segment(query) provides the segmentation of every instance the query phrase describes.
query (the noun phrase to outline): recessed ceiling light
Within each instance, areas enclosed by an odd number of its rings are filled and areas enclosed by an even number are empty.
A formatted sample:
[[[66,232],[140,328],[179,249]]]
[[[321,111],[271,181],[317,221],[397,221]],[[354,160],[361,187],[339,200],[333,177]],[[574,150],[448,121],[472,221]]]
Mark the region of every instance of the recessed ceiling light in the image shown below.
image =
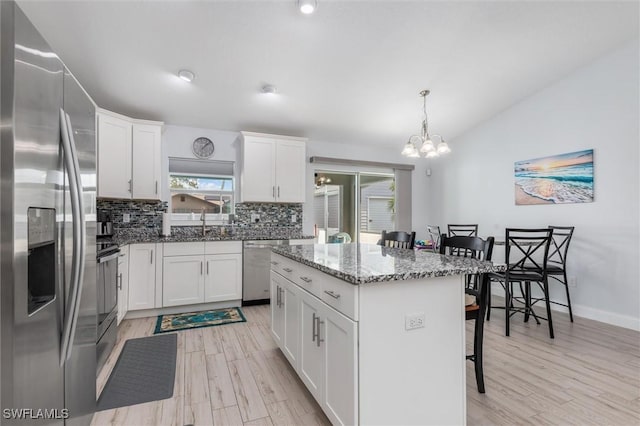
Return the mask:
[[[195,74],[191,71],[183,69],[178,72],[178,77],[187,82],[192,82],[195,78]]]
[[[277,88],[274,86],[269,84],[262,86],[262,93],[266,94],[270,94],[272,95],[277,93]]]
[[[301,13],[306,14],[311,14],[316,10],[317,6],[317,1],[315,0],[298,0],[298,5]]]

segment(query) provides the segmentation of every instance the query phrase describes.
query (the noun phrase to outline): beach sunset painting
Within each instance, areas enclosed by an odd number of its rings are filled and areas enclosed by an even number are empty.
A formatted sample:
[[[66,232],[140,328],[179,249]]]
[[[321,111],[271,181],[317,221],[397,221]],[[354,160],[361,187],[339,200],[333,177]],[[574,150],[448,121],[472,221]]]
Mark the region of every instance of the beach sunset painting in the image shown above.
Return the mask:
[[[515,197],[516,205],[579,203],[593,202],[594,197],[593,184],[593,149],[516,162],[514,167],[515,177]]]

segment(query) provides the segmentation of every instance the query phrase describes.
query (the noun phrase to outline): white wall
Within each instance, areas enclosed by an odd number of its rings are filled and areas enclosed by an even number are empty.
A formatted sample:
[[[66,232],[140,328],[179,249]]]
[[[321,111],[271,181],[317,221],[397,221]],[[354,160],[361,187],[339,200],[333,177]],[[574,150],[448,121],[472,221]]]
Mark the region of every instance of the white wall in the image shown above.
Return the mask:
[[[416,164],[416,169],[413,173],[412,187],[413,199],[412,209],[413,229],[416,230],[418,239],[426,238],[426,215],[428,187],[428,179],[426,175],[427,159],[411,160],[399,155],[405,141],[399,141],[397,149],[387,149],[367,147],[343,143],[332,143],[310,140],[307,144],[307,199],[304,206],[303,231],[307,234],[313,234],[312,212],[314,175],[315,169],[348,170],[323,164],[308,164],[308,158],[312,156],[320,156],[347,159],[375,161],[408,164],[412,163]],[[214,142],[215,148],[212,160],[229,161],[236,161],[236,177],[239,181],[239,163],[240,157],[239,132],[197,128],[172,125],[165,125],[162,138],[163,148],[163,181],[168,182],[168,157],[195,158],[191,150],[193,140],[202,136],[208,137]],[[167,200],[169,196],[168,188],[164,188],[163,199]]]
[[[448,159],[435,166],[432,182],[439,204],[431,206],[430,217],[442,225],[449,223],[478,223],[480,235],[504,235],[504,227],[532,227],[552,225],[572,225],[576,227],[568,258],[569,275],[577,277],[577,288],[570,288],[575,314],[640,330],[639,173],[639,45],[637,41],[626,45],[537,93],[452,141],[453,152]],[[595,199],[594,203],[553,205],[516,206],[514,199],[514,161],[594,148],[594,183]],[[552,294],[557,297],[561,286],[555,285]]]

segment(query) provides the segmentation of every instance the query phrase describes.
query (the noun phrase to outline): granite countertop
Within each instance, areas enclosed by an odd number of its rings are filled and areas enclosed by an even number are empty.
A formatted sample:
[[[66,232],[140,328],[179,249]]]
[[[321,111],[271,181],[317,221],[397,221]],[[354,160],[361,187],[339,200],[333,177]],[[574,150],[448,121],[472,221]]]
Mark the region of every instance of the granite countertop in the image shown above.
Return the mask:
[[[267,231],[261,232],[240,230],[224,235],[218,233],[208,232],[205,236],[199,235],[185,235],[175,234],[167,237],[161,236],[156,233],[140,232],[124,232],[116,235],[111,239],[120,246],[129,244],[144,243],[158,243],[216,241],[234,241],[257,240],[297,239],[311,239],[315,238],[314,236],[301,234],[297,232],[280,232],[276,233]]]
[[[335,277],[356,285],[388,281],[399,281],[415,279],[456,275],[495,272],[504,271],[504,266],[474,259],[438,254],[425,250],[396,249],[369,244],[349,243],[351,244],[315,244],[273,247],[273,252],[319,270]]]

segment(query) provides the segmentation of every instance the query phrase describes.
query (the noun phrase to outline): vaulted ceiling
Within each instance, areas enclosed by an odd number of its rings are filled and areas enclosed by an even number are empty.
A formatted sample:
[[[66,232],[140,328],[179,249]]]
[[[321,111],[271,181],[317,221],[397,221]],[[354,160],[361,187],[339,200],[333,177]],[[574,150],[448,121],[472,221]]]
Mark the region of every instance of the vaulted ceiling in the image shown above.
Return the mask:
[[[420,89],[432,90],[426,102],[432,131],[452,138],[613,49],[638,36],[638,2],[524,1],[319,1],[317,12],[309,16],[300,14],[294,1],[262,1],[51,1],[47,2],[19,1],[22,8],[101,107],[139,118],[162,120],[170,124],[229,130],[250,130],[305,136],[317,140],[401,147],[411,133],[418,133],[421,116]],[[175,76],[182,67],[196,72],[195,81],[189,85]],[[278,96],[260,94],[260,88],[266,83],[277,86]]]

